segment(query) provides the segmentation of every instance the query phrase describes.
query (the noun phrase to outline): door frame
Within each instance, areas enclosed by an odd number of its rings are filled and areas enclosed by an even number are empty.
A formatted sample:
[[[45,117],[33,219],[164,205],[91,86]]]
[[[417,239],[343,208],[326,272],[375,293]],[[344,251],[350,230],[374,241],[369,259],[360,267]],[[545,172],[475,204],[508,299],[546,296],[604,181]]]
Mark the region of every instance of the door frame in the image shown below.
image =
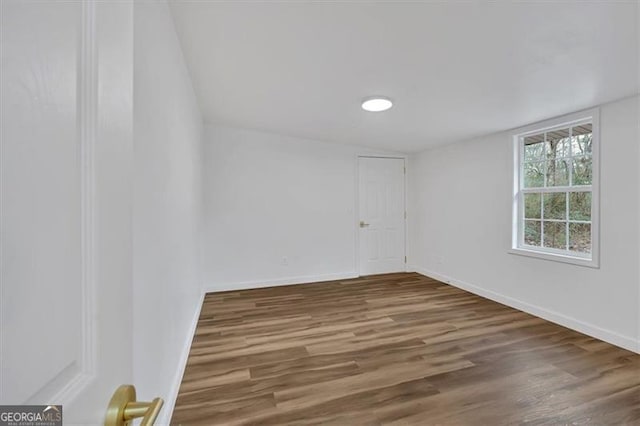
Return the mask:
[[[408,156],[400,154],[365,154],[356,154],[355,159],[355,185],[354,216],[353,221],[355,240],[355,272],[358,277],[362,276],[360,268],[360,229],[359,225],[360,217],[360,209],[359,205],[360,197],[360,168],[359,159],[364,158],[397,159],[403,160],[405,173],[403,182],[404,202],[404,210],[406,214],[404,222],[404,255],[407,260],[404,264],[404,272],[410,272],[408,260],[408,223],[409,215],[407,210],[408,202]]]

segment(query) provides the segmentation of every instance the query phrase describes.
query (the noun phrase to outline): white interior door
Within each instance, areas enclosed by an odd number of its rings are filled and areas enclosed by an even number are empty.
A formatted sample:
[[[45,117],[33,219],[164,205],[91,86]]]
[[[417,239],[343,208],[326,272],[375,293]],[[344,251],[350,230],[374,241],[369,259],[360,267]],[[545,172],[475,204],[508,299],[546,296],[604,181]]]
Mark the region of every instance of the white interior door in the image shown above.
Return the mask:
[[[132,6],[131,2],[1,0],[1,149],[0,270],[0,404],[63,405],[63,424],[101,424],[112,392],[121,384],[132,382],[131,228],[132,90],[133,62]]]
[[[360,157],[358,161],[359,171],[359,258],[360,274],[365,275],[405,271],[405,168],[404,159],[395,158]]]

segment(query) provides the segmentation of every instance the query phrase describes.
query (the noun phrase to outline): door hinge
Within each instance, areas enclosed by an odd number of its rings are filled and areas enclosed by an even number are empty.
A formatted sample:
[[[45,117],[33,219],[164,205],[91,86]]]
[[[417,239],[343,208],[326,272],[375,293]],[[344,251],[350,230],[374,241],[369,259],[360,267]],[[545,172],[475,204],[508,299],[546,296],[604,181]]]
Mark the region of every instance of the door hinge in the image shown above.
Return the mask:
[[[407,219],[407,213],[405,210],[404,214],[404,218]]]
[[[404,263],[407,263],[407,256],[405,256],[404,259]]]
[[[403,166],[404,174],[406,174],[406,166]]]

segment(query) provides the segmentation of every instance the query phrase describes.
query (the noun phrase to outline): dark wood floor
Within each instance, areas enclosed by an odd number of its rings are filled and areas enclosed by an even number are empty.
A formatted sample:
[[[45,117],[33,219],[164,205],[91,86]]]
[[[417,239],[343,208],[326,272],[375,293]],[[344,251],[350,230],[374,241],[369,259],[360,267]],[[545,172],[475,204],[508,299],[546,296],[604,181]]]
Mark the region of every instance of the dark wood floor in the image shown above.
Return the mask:
[[[588,424],[599,425],[640,424],[640,356],[543,320],[416,274],[404,273],[342,281],[211,294],[207,294],[172,419],[174,424],[269,424],[328,424],[343,425],[386,424],[425,425]]]

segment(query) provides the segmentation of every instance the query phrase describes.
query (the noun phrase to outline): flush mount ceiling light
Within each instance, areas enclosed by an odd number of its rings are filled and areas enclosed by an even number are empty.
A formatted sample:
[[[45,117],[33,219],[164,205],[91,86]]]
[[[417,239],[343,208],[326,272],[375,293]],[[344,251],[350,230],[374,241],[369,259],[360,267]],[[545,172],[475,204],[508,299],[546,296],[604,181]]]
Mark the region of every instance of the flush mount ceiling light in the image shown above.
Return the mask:
[[[362,107],[365,111],[374,112],[380,112],[388,110],[392,107],[393,103],[390,98],[380,96],[371,97],[367,98],[362,101]]]

